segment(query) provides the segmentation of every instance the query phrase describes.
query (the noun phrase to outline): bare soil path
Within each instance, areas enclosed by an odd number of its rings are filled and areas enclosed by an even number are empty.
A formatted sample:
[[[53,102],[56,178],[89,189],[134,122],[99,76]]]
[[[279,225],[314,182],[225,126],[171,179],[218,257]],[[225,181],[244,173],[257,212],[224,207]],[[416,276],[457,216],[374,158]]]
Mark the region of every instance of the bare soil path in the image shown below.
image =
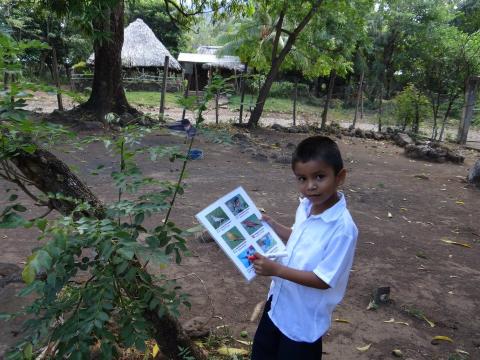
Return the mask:
[[[325,359],[340,360],[393,358],[392,349],[400,349],[407,359],[446,359],[458,349],[469,352],[471,360],[480,358],[480,267],[478,262],[480,247],[480,191],[465,185],[464,178],[479,153],[465,151],[465,165],[435,164],[410,160],[403,156],[403,150],[389,143],[345,137],[338,140],[348,172],[348,179],[343,189],[350,209],[360,231],[356,256],[346,297],[333,316],[348,322],[334,322],[324,341]],[[204,151],[206,158],[189,163],[185,194],[180,198],[171,218],[184,227],[194,226],[196,213],[220,196],[240,185],[244,187],[258,205],[284,224],[291,225],[298,202],[298,195],[289,165],[277,163],[271,159],[260,161],[253,158],[251,153],[290,154],[288,143],[297,144],[306,134],[289,134],[260,129],[251,134],[251,142],[245,146],[212,143],[200,135],[194,146]],[[173,264],[165,270],[169,277],[178,279],[184,290],[191,295],[192,309],[183,313],[184,319],[214,315],[208,325],[215,331],[226,331],[238,340],[244,329],[252,338],[257,323],[248,321],[255,306],[266,297],[269,279],[258,278],[248,285],[214,242],[205,244],[192,239],[189,244],[192,254],[178,266]],[[80,176],[103,201],[114,201],[117,196],[108,174],[117,167],[117,160],[106,153],[102,144],[94,143],[82,150],[59,147],[53,150],[58,156],[77,169]],[[21,265],[38,243],[31,230],[1,230],[2,251],[0,262]],[[140,163],[146,174],[163,179],[176,179],[181,164],[164,161],[152,163],[144,159]],[[22,284],[12,284],[0,290],[0,312],[17,310],[26,300],[15,297]],[[380,286],[391,286],[392,304],[381,306],[377,311],[366,310],[373,290]],[[0,358],[6,347],[19,339],[20,323],[15,322],[0,326]],[[144,139],[146,145],[175,144],[182,146],[182,138],[163,134],[153,134]],[[432,338],[438,335],[450,336],[454,343],[431,344]],[[446,244],[442,238],[470,244],[471,248]],[[98,176],[90,174],[100,163],[106,166]],[[411,314],[421,314],[434,323],[433,328],[424,320],[415,317]],[[0,207],[6,203],[6,192],[0,193]],[[369,351],[361,352],[355,348],[371,344]],[[149,219],[150,226],[162,219]],[[0,181],[2,190],[11,186]],[[31,210],[26,215],[33,217],[37,210]],[[151,271],[160,272],[158,268],[151,266]]]

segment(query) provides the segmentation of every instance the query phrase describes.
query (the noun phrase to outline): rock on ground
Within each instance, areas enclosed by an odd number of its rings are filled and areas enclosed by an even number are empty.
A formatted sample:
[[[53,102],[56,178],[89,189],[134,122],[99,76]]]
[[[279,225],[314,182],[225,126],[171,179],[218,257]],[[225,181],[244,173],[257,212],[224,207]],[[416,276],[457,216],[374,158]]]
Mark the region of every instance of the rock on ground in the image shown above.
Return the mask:
[[[473,167],[470,170],[467,178],[468,182],[475,185],[479,188],[480,188],[480,159],[478,160],[477,160]]]

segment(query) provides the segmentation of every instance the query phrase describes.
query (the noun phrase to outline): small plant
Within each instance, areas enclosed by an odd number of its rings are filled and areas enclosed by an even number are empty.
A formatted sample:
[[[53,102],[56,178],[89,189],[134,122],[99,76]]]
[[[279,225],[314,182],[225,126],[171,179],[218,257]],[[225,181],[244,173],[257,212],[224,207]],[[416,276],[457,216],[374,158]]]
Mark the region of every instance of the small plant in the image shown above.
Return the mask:
[[[404,132],[408,126],[411,126],[413,132],[418,133],[421,123],[431,114],[431,107],[430,100],[412,84],[408,84],[404,89],[395,99],[396,103],[396,116],[398,123]]]

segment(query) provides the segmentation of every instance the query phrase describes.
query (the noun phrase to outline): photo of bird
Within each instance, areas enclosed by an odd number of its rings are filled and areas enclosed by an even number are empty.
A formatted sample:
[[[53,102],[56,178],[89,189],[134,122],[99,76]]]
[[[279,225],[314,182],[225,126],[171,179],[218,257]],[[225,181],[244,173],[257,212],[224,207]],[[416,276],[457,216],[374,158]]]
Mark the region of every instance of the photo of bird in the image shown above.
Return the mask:
[[[222,235],[222,237],[225,241],[225,242],[232,250],[241,245],[245,240],[244,236],[240,232],[237,227],[234,227]]]
[[[234,197],[227,201],[226,205],[227,205],[231,212],[235,215],[237,215],[244,211],[244,210],[248,208],[248,206],[244,199],[239,195],[235,195]]]
[[[227,220],[227,218],[221,217],[217,217],[213,215],[211,217],[212,220],[220,225],[225,221]]]
[[[260,219],[254,214],[253,214],[246,219],[242,221],[242,224],[246,231],[251,235],[259,230],[263,226]]]

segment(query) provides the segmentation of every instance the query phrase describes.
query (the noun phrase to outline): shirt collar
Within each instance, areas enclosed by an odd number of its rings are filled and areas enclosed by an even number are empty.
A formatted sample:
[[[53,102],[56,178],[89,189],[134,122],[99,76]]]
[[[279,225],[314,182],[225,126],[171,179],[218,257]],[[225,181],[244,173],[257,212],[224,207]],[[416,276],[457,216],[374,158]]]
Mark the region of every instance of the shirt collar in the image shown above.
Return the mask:
[[[337,220],[346,208],[346,203],[344,194],[342,192],[338,192],[339,200],[331,207],[326,210],[320,214],[314,215],[309,216],[311,205],[311,201],[307,198],[301,198],[300,201],[303,206],[305,213],[306,218],[310,218],[315,219],[319,218],[326,222],[329,222]]]

